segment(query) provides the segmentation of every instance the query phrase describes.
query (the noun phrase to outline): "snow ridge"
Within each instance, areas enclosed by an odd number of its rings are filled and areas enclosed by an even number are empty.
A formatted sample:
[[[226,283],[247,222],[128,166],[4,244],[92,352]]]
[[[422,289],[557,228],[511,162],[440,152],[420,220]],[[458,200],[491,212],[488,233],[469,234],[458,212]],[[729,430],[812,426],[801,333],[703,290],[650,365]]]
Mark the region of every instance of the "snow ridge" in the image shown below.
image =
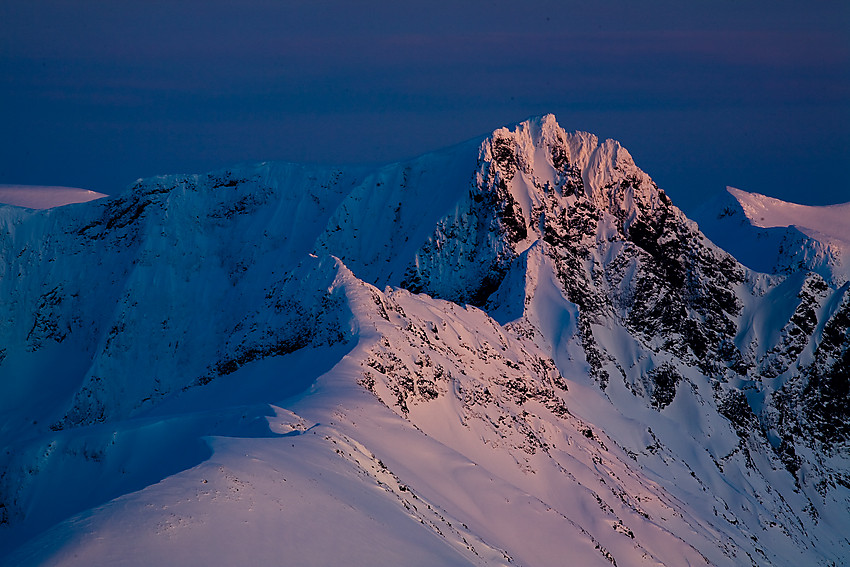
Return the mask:
[[[76,203],[86,202],[102,198],[106,195],[89,190],[65,187],[46,186],[8,185],[0,185],[0,204],[4,204],[33,209],[46,209]]]
[[[773,198],[728,187],[728,196],[711,201],[697,212],[697,219],[705,233],[720,246],[734,254],[739,261],[756,270],[769,273],[788,274],[800,271],[815,271],[827,281],[839,286],[850,280],[850,207],[850,203],[816,207],[784,202]]]
[[[839,565],[850,558],[843,527],[850,518],[850,411],[846,394],[850,363],[850,288],[816,263],[770,274],[754,271],[707,239],[617,142],[565,131],[549,114],[495,131],[487,137],[381,168],[261,163],[201,174],[142,179],[118,197],[43,211],[0,208],[0,404],[0,565],[240,563],[419,565],[552,565],[568,561],[584,565]],[[743,201],[770,211],[772,224],[796,209],[744,195]]]

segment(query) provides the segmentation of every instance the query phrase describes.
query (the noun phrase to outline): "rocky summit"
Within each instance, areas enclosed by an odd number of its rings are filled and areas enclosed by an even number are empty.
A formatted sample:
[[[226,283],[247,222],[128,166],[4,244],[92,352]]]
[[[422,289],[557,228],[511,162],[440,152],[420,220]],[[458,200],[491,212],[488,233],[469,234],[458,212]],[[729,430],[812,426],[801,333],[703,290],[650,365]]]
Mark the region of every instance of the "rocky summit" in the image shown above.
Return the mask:
[[[837,240],[821,237],[844,232],[830,216],[807,211],[796,246],[776,247],[769,262],[752,256],[763,230],[778,230],[795,206],[771,202],[771,226],[743,214],[768,201],[741,191],[705,222],[715,228],[734,218],[738,238],[719,248],[678,208],[617,142],[562,129],[551,114],[494,131],[491,135],[400,163],[377,167],[331,167],[278,163],[245,165],[201,175],[172,175],[141,180],[117,197],[40,210],[0,205],[0,563],[10,565],[210,564],[317,565],[838,565],[850,562],[850,293]]]

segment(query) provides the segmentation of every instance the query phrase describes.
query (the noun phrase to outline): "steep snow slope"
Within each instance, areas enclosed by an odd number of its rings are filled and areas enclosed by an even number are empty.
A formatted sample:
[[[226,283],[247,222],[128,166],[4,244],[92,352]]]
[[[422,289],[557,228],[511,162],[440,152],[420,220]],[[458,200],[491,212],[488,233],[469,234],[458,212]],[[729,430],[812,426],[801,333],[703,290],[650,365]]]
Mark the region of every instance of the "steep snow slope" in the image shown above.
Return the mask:
[[[0,332],[3,348],[0,358],[0,561],[10,564],[212,563],[371,564],[793,565],[843,563],[850,555],[844,532],[850,509],[847,451],[850,291],[816,274],[766,275],[750,271],[707,240],[616,142],[565,131],[549,115],[434,154],[377,169],[258,164],[201,175],[144,179],[119,198],[39,212],[0,207]]]
[[[697,212],[696,217],[703,231],[716,243],[734,255],[744,264],[761,272],[787,274],[799,271],[815,271],[827,281],[840,285],[850,280],[850,203],[819,207],[799,205],[729,187],[728,194],[707,204]]]
[[[75,203],[80,203],[102,198],[106,195],[89,190],[65,187],[45,186],[0,185],[0,204],[5,204],[34,209],[45,209]]]

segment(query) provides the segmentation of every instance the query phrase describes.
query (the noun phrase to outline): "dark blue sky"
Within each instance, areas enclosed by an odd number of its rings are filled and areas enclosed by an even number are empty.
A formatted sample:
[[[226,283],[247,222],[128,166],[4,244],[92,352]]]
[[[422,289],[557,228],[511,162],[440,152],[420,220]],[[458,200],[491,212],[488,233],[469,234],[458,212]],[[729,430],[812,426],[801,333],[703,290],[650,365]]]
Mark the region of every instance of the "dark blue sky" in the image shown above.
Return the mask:
[[[243,161],[280,160],[338,163],[394,161],[463,141],[532,115],[554,112],[564,128],[586,130],[622,141],[642,167],[686,210],[729,185],[811,205],[850,200],[850,2],[784,1],[643,2],[483,1],[466,2],[234,1],[0,1],[0,183],[56,184],[117,193],[138,177],[164,173],[201,172]]]

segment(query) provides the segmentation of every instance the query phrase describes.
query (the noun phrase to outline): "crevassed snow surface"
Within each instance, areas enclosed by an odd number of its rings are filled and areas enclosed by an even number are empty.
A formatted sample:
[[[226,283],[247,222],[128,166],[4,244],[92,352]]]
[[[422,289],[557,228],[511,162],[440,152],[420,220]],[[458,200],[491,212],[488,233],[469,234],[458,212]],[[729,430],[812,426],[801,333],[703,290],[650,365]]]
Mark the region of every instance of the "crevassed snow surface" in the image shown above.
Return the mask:
[[[46,209],[76,203],[86,202],[106,197],[104,194],[84,189],[56,186],[0,185],[0,204],[5,204],[34,209]]]

